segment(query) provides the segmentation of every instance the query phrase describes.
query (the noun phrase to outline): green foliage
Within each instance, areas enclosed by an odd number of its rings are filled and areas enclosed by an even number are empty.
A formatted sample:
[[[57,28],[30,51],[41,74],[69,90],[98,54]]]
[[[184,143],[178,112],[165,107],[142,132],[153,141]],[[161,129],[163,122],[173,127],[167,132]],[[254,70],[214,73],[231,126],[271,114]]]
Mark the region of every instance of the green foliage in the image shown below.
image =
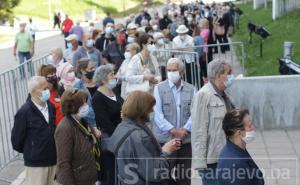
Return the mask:
[[[279,75],[278,69],[279,65],[278,62],[278,58],[282,57],[283,53],[283,45],[284,41],[290,41],[295,42],[294,58],[299,64],[300,60],[300,39],[298,29],[300,25],[300,10],[293,11],[275,21],[272,20],[272,8],[270,3],[267,9],[263,8],[254,11],[251,3],[249,4],[244,4],[236,5],[243,10],[244,14],[240,18],[240,29],[235,32],[234,39],[236,41],[240,41],[244,42],[245,46],[246,58],[246,70],[248,76],[269,75]],[[251,44],[248,43],[249,34],[248,30],[247,25],[250,20],[255,24],[264,26],[268,30],[273,34],[264,41],[264,49],[262,59],[259,55],[259,49],[260,37],[253,32],[253,43]]]
[[[20,3],[20,0],[1,0],[0,3],[0,21],[4,19],[12,20],[13,14],[11,10]]]

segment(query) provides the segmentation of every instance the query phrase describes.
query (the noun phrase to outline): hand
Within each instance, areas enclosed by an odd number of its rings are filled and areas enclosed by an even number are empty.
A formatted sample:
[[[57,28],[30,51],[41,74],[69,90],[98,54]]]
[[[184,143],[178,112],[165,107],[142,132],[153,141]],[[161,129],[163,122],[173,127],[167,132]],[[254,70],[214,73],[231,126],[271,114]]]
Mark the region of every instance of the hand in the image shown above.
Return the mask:
[[[174,138],[177,138],[182,140],[188,135],[188,131],[186,129],[182,128],[178,129],[174,128],[170,131]]]
[[[94,129],[93,127],[93,131],[97,139],[98,138],[99,139],[100,138],[102,133],[101,132],[99,129],[95,127]]]
[[[30,51],[30,53],[31,58],[34,54],[34,50]]]
[[[173,139],[163,145],[162,150],[164,152],[170,154],[177,150],[179,150],[181,147],[181,141],[177,139]]]
[[[154,80],[155,80],[155,76],[150,74],[151,75],[144,75],[144,78],[142,78],[146,81],[149,81],[150,82]]]

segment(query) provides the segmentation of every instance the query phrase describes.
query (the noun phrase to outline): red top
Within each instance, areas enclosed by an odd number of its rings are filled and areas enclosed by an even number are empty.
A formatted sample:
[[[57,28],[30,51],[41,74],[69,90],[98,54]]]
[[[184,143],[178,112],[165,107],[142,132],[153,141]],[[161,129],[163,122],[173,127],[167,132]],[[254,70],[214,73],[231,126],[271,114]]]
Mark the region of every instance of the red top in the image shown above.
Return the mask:
[[[57,99],[55,90],[51,89],[53,90],[50,90],[50,96],[49,101],[55,106],[56,114],[55,124],[58,125],[59,123],[62,119],[64,117],[61,112],[60,107],[60,95]]]
[[[72,20],[68,18],[69,19],[65,19],[62,24],[63,26],[63,32],[65,33],[70,31],[73,25],[73,21]]]

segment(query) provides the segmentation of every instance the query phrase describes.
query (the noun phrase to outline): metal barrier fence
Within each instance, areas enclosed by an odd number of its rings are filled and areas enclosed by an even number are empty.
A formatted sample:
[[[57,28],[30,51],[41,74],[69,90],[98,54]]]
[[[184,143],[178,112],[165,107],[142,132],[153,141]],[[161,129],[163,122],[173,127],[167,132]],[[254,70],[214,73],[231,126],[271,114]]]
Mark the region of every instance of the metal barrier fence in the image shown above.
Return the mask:
[[[14,69],[8,71],[0,74],[0,147],[0,170],[19,154],[12,149],[11,140],[11,130],[13,126],[14,120],[14,116],[17,111],[25,102],[27,98],[28,94],[28,90],[27,81],[31,76],[38,75],[38,72],[41,65],[47,63],[47,56],[44,56],[38,59],[33,59],[26,62],[20,65]]]
[[[159,64],[165,66],[166,66],[168,59],[174,57],[181,59],[184,63],[185,64],[186,72],[183,78],[187,81],[192,84],[198,89],[201,87],[200,78],[200,74],[199,76],[200,70],[200,66],[198,62],[197,63],[197,58],[199,58],[198,53],[185,50],[162,49],[161,49],[157,50],[154,50],[150,52],[156,57]],[[163,77],[166,76],[162,73],[166,73],[166,69],[162,69],[161,72]]]
[[[201,77],[200,73],[207,74],[207,63],[212,60],[218,58],[224,60],[232,66],[232,72],[235,76],[241,74],[245,75],[245,61],[244,44],[241,42],[231,42],[229,43],[219,44],[201,45],[192,47],[188,47],[174,50],[174,49],[153,50],[152,53],[157,59],[160,65],[166,65],[169,58],[174,57],[180,58],[185,64],[186,69],[186,73],[184,79],[191,83],[198,89],[201,87]]]

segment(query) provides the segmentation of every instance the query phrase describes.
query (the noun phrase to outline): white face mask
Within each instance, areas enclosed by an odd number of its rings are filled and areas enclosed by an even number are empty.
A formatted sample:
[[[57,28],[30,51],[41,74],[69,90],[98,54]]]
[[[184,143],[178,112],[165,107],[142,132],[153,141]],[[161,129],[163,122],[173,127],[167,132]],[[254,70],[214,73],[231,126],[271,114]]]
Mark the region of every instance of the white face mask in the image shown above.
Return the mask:
[[[178,81],[181,77],[179,73],[179,71],[175,71],[173,72],[169,72],[167,73],[168,77],[169,80],[173,83],[179,82]]]
[[[89,108],[88,104],[86,104],[80,108],[78,114],[79,117],[82,118],[86,117],[87,116],[89,112]]]
[[[148,51],[150,51],[154,50],[154,46],[150,44],[147,45]]]
[[[95,40],[90,39],[88,41],[87,39],[86,46],[86,47],[91,48],[93,47],[94,41]]]
[[[131,53],[129,52],[125,52],[124,55],[125,59],[130,59],[131,57]]]
[[[53,65],[54,67],[55,63],[55,62],[52,55],[49,55],[47,58],[47,63]]]
[[[161,38],[157,40],[157,44],[160,45],[164,45],[164,40],[165,39]]]
[[[256,134],[254,130],[252,131],[246,131],[246,135],[242,138],[245,143],[247,144],[252,143],[255,139]]]

